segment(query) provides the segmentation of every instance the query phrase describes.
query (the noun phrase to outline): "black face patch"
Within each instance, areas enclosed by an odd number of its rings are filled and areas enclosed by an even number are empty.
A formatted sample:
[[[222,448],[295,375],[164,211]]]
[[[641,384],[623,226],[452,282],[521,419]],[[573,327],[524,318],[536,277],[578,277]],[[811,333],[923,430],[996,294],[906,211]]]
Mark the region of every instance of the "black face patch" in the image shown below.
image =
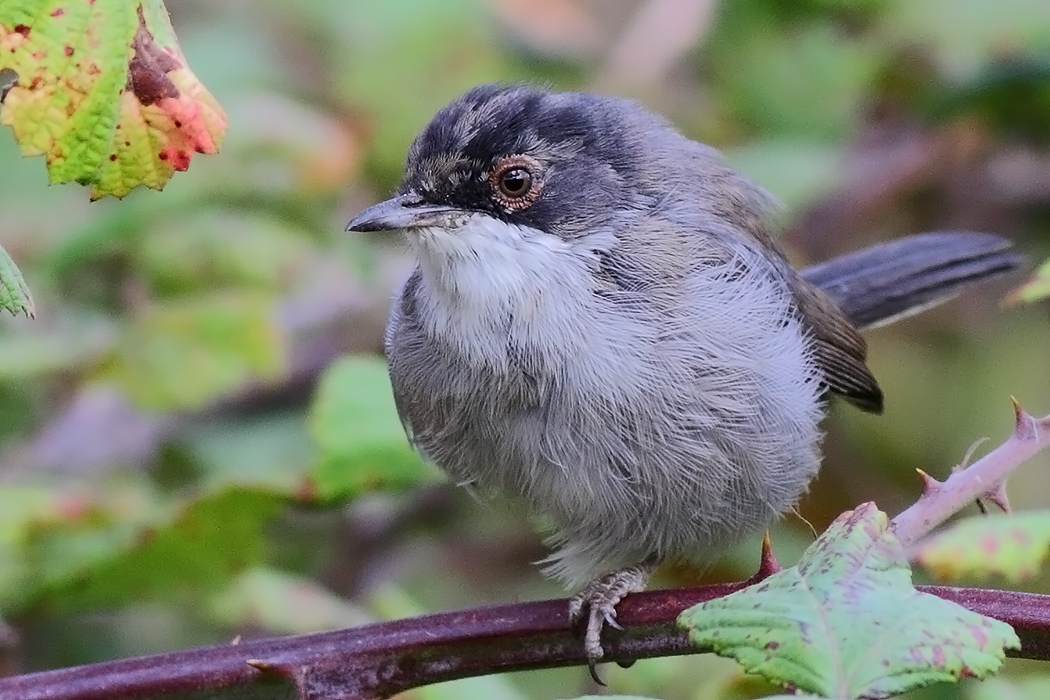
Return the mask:
[[[408,156],[405,176],[399,192],[414,191],[428,201],[492,215],[497,218],[565,236],[579,235],[620,201],[627,184],[634,179],[644,147],[639,130],[630,131],[630,119],[644,113],[635,104],[624,100],[577,93],[553,93],[533,87],[485,85],[474,88],[441,110],[415,139]],[[498,161],[514,155],[527,155],[538,163],[544,190],[533,204],[517,210],[504,206],[493,192],[488,173]]]

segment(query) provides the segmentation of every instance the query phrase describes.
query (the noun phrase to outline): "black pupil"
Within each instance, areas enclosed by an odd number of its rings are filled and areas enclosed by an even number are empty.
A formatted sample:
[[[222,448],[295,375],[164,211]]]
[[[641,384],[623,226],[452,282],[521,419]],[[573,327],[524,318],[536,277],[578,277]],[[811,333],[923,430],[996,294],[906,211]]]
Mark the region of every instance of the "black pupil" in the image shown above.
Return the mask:
[[[507,194],[516,195],[520,195],[525,193],[529,186],[530,178],[528,172],[520,168],[516,168],[509,171],[503,175],[502,180],[503,189]]]

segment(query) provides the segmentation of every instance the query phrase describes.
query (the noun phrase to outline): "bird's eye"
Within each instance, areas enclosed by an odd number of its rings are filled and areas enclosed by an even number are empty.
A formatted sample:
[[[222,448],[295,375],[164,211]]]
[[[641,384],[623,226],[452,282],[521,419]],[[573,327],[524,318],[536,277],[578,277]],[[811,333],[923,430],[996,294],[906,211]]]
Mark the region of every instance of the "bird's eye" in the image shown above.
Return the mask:
[[[521,197],[528,193],[531,185],[531,174],[523,168],[513,168],[503,172],[499,180],[499,186],[502,193],[508,197],[513,198]]]
[[[526,208],[533,204],[539,196],[542,186],[539,163],[533,158],[523,155],[515,155],[504,158],[495,165],[488,176],[494,199],[505,208],[514,211]]]

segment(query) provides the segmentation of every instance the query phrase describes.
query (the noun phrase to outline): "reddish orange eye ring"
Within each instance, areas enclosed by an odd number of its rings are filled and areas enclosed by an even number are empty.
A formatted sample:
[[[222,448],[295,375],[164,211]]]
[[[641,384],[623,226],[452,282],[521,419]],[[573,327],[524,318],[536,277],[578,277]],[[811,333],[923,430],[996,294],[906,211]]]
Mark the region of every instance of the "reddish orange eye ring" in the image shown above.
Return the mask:
[[[497,162],[490,172],[488,177],[493,199],[505,209],[515,211],[524,209],[532,205],[538,199],[542,189],[541,166],[534,158],[524,155],[513,155],[504,158]]]

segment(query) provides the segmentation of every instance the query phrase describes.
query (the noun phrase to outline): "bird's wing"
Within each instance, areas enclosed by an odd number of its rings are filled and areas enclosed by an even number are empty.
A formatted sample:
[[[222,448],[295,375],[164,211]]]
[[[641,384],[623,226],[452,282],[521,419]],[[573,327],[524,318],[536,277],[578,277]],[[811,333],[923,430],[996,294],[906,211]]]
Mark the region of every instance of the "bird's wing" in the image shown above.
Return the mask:
[[[866,362],[867,344],[860,332],[849,320],[843,311],[819,288],[807,281],[791,266],[779,244],[762,227],[756,226],[749,231],[756,242],[779,261],[804,323],[814,338],[816,360],[824,375],[823,382],[828,390],[841,396],[862,410],[873,413],[882,413],[884,395]]]
[[[419,447],[414,438],[413,428],[409,419],[409,404],[411,400],[406,391],[408,385],[404,376],[404,369],[399,362],[400,353],[394,351],[395,345],[403,340],[403,320],[406,304],[414,303],[414,291],[420,281],[420,271],[418,267],[413,273],[396,291],[393,298],[384,335],[384,348],[391,384],[391,388],[398,416],[409,443],[419,452]]]
[[[799,277],[792,277],[792,290],[802,318],[816,342],[815,349],[816,360],[824,375],[824,383],[829,390],[841,396],[863,410],[874,413],[881,413],[883,406],[883,394],[875,378],[866,363],[867,347],[866,341],[838,307],[820,290]]]

